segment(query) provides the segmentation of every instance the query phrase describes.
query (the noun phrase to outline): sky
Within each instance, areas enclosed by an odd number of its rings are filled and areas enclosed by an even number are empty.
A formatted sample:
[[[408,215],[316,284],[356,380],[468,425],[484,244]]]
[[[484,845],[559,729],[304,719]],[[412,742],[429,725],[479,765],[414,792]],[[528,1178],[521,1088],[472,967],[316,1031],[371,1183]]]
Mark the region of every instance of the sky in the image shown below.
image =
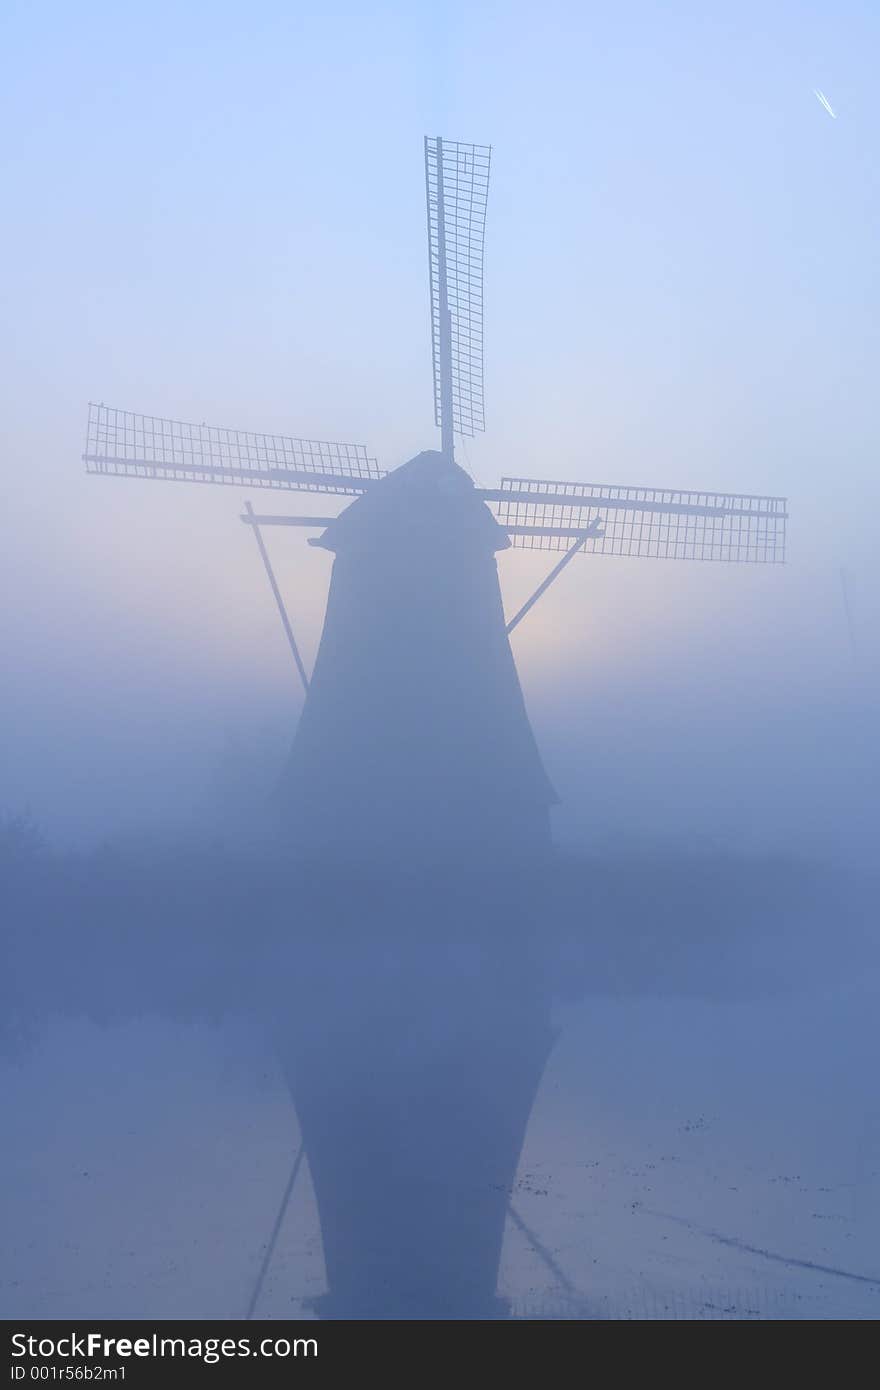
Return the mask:
[[[0,810],[29,810],[56,837],[82,841],[147,822],[173,828],[196,819],[220,786],[283,757],[301,705],[296,678],[250,535],[237,519],[245,491],[86,477],[81,460],[88,400],[196,422],[366,443],[385,468],[433,446],[422,142],[426,133],[492,145],[486,252],[486,430],[457,457],[486,486],[503,474],[787,495],[791,502],[789,562],[783,570],[595,558],[576,562],[517,631],[513,644],[536,732],[561,799],[560,840],[586,846],[626,838],[869,857],[876,843],[880,589],[876,380],[880,348],[876,78],[880,16],[871,4],[503,4],[83,3],[6,3],[0,36],[4,146],[3,340],[2,697]],[[280,531],[268,539],[307,660],[319,638],[331,558]],[[545,574],[549,557],[511,553],[499,563],[511,613]]]

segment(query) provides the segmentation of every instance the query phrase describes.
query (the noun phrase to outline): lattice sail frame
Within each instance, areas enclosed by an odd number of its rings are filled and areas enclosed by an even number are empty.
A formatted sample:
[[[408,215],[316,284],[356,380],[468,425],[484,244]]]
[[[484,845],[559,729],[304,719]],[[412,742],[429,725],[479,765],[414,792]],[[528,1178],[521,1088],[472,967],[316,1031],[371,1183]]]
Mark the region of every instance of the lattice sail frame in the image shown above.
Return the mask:
[[[88,473],[197,482],[346,495],[357,494],[384,475],[364,445],[312,440],[199,425],[125,411],[90,402],[84,460]]]
[[[747,563],[780,564],[785,562],[787,503],[785,498],[563,482],[503,477],[500,488],[482,493],[515,547],[555,551],[567,549],[592,520],[600,518],[602,533],[587,539],[583,552],[660,559],[687,559]]]
[[[425,137],[425,164],[428,223],[435,423],[442,426],[442,394],[441,307],[444,294],[443,273],[445,265],[445,295],[450,314],[453,429],[468,438],[485,429],[483,353],[483,258],[491,147],[447,141],[437,137]]]

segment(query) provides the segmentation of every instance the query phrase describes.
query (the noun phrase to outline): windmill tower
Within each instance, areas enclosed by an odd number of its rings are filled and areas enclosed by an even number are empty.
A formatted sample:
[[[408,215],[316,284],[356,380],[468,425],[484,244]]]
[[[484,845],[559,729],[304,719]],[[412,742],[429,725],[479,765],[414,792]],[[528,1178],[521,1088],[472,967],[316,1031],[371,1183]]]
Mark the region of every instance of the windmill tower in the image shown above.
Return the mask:
[[[386,475],[364,446],[199,426],[91,405],[84,459],[90,473],[300,492],[356,500],[337,516],[258,515],[248,501],[242,520],[251,525],[307,699],[277,801],[289,824],[291,843],[320,856],[360,850],[418,853],[429,843],[440,852],[547,846],[553,794],[534,742],[507,638],[577,554],[775,565],[785,560],[785,498],[503,476],[497,488],[476,488],[455,462],[455,441],[485,428],[483,382],[483,255],[490,161],[489,147],[425,138],[434,414],[441,444]],[[270,525],[321,530],[309,543],[336,555],[324,630],[313,679],[309,680],[261,532]],[[520,611],[504,621],[493,555],[509,546],[559,552],[560,558]]]
[[[496,488],[477,488],[455,461],[455,439],[483,429],[483,250],[490,149],[432,138],[425,141],[434,403],[441,444],[385,474],[364,446],[198,426],[91,405],[84,459],[89,473],[297,492],[350,500],[342,513],[319,516],[258,514],[248,502],[242,520],[251,525],[307,698],[277,799],[294,843],[310,857],[343,865],[361,850],[370,862],[431,859],[493,867],[543,858],[550,848],[549,808],[554,798],[530,727],[508,637],[577,554],[769,564],[784,562],[786,503],[781,498],[503,476]],[[385,977],[363,957],[356,1008],[350,990],[322,995],[316,1012],[304,996],[279,1045],[298,1111],[319,1204],[331,1293],[325,1312],[337,1317],[490,1317],[500,1312],[494,1293],[507,1205],[532,1104],[552,1042],[547,999],[511,946],[493,939],[467,988],[444,953],[442,914],[433,902],[432,970],[411,969],[403,994],[414,1003],[398,1014]],[[263,538],[268,525],[317,530],[310,543],[335,555],[324,628],[313,674],[306,671]],[[526,604],[505,619],[494,554],[510,547],[555,551],[558,558]]]

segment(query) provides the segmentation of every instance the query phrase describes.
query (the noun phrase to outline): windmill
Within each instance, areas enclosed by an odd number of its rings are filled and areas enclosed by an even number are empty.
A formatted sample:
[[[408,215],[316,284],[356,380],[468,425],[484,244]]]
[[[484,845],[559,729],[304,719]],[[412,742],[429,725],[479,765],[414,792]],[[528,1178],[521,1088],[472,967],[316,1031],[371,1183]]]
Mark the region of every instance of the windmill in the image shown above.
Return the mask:
[[[528,601],[506,622],[512,632],[577,554],[760,564],[784,564],[787,503],[782,497],[503,476],[497,488],[476,488],[515,548],[563,553]],[[90,403],[84,461],[89,474],[173,480],[351,498],[370,492],[386,475],[365,446],[189,424]],[[491,147],[424,138],[429,256],[434,419],[440,431],[440,455],[452,463],[455,437],[471,437],[485,428],[483,369],[483,255]],[[324,529],[335,517],[256,514],[249,503],[242,520],[252,527],[305,691],[309,690],[307,676],[260,531],[266,525]]]
[[[90,404],[85,460],[88,473],[285,491],[349,500],[337,516],[258,514],[248,501],[242,519],[252,529],[306,696],[288,770],[298,839],[337,859],[372,835],[371,852],[383,844],[395,856],[455,842],[457,853],[470,846],[483,865],[499,853],[508,866],[549,845],[549,806],[555,798],[533,740],[508,637],[578,554],[762,564],[784,562],[786,503],[782,498],[503,476],[496,488],[478,488],[455,463],[455,440],[483,430],[483,254],[490,148],[427,138],[425,152],[434,414],[441,445],[385,473],[365,446],[195,425]],[[439,945],[430,972],[413,972],[401,994],[419,1001],[400,1025],[406,1044],[386,1025],[395,1008],[364,947],[355,1028],[351,993],[314,1007],[305,994],[280,1048],[301,1123],[320,1213],[334,1317],[398,1316],[405,1303],[419,1316],[499,1316],[494,1290],[507,1211],[530,1109],[554,1038],[546,999],[527,959],[511,965],[511,948],[490,942],[478,986],[462,982]],[[309,542],[335,554],[324,629],[312,677],[307,674],[263,538],[269,525],[320,530]],[[558,557],[528,600],[508,619],[503,612],[494,555],[506,547],[547,551]],[[455,1026],[437,1015],[438,1001],[454,1001]],[[442,924],[443,912],[432,902],[413,911]],[[443,1089],[451,1076],[459,1089],[453,1111]],[[298,1156],[272,1238],[274,1242],[300,1161]],[[517,882],[508,900],[529,915]],[[489,1011],[499,1021],[492,1037],[483,1026]],[[336,1030],[350,1040],[345,1056],[338,1052]],[[331,988],[339,962],[331,956],[326,973]],[[495,900],[507,876],[491,878]]]

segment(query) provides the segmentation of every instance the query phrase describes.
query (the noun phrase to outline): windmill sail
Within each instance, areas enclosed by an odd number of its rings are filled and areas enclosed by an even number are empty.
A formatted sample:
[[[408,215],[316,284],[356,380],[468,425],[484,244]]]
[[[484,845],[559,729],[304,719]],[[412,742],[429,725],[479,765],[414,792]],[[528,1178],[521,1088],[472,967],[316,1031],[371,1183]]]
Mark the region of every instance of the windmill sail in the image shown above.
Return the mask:
[[[515,548],[566,552],[578,538],[583,538],[581,549],[586,553],[665,559],[688,559],[751,563],[782,564],[785,560],[787,502],[785,498],[503,478],[499,489],[476,489],[477,495],[487,502]],[[330,516],[262,516],[241,519],[264,526],[279,525],[319,529],[332,523]]]
[[[435,422],[443,431],[443,450],[451,459],[453,431],[469,437],[485,428],[483,377],[483,251],[491,147],[446,141],[436,137],[425,137],[425,158],[429,253]]]
[[[544,550],[564,550],[598,518],[601,527],[584,542],[583,552],[660,559],[688,559],[751,563],[782,564],[785,559],[787,501],[778,497],[551,481],[502,477],[500,488],[482,492],[515,547]]]
[[[234,485],[320,493],[356,495],[384,475],[363,445],[311,440],[200,425],[129,412],[103,405],[89,404],[86,447],[83,457],[88,473]]]

